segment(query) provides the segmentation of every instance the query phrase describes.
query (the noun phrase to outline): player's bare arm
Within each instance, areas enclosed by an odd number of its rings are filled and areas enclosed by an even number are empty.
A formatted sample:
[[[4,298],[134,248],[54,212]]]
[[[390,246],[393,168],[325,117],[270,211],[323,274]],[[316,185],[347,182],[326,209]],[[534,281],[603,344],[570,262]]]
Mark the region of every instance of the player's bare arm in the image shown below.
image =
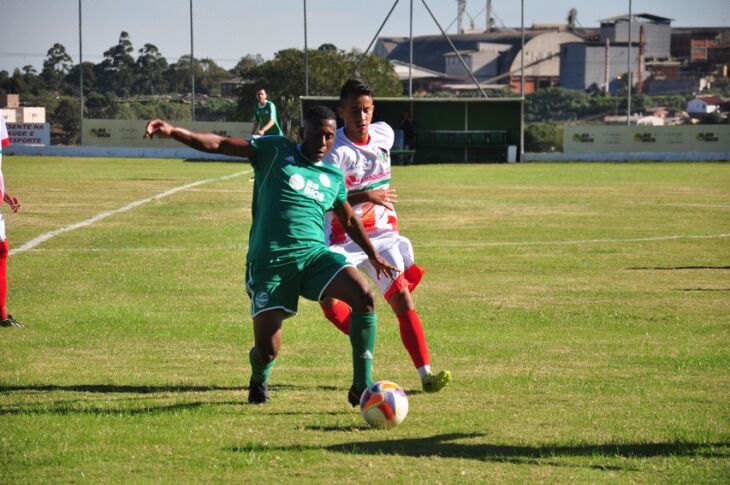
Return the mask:
[[[155,119],[148,122],[145,132],[144,137],[152,139],[156,136],[162,138],[172,138],[190,147],[203,152],[221,154],[238,157],[248,158],[254,154],[252,147],[246,140],[237,138],[226,137],[211,133],[194,132],[181,127],[175,126],[160,119]]]
[[[6,203],[10,206],[13,213],[17,213],[20,209],[21,208],[21,204],[18,198],[13,196],[6,192],[5,192],[3,196],[3,201]]]
[[[370,202],[374,204],[382,205],[390,210],[395,210],[393,205],[398,202],[396,190],[391,188],[382,188],[368,191],[349,193],[347,198],[349,203],[354,206],[355,205],[366,202]]]
[[[378,277],[382,274],[388,278],[392,278],[398,273],[398,269],[387,262],[376,251],[367,235],[363,226],[360,220],[354,212],[350,204],[346,202],[341,205],[335,206],[332,211],[338,219],[341,225],[353,241],[360,246],[368,257],[376,271]]]
[[[263,135],[272,127],[274,126],[274,120],[272,119],[270,119],[268,123],[265,124],[262,128],[258,130],[258,134]]]

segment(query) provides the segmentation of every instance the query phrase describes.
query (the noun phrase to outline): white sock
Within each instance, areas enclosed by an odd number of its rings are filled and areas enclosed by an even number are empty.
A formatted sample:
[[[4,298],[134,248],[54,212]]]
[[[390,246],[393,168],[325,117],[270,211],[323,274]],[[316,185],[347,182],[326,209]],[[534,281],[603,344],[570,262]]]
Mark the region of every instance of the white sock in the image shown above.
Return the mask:
[[[426,375],[431,374],[431,366],[429,365],[425,365],[417,369],[419,375],[422,380]]]

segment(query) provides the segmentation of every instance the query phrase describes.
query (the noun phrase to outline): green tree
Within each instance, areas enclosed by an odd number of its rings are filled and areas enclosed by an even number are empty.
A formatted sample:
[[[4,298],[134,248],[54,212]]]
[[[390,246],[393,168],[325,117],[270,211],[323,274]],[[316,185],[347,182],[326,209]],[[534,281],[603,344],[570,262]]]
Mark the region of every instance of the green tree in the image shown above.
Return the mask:
[[[96,81],[97,71],[93,63],[86,61],[82,65],[76,64],[73,67],[65,77],[63,84],[63,94],[79,96],[79,71],[83,68],[83,84],[85,96],[97,90],[97,79]]]
[[[164,77],[168,87],[168,92],[175,93],[184,93],[191,92],[191,72],[190,55],[184,55],[179,58],[177,62],[170,64],[168,68],[164,73]],[[198,74],[196,71],[196,78]]]
[[[43,68],[41,74],[41,78],[45,84],[46,89],[54,91],[58,90],[63,79],[73,66],[72,60],[62,43],[55,43],[47,52],[47,56],[43,63]]]
[[[53,112],[50,119],[55,128],[60,128],[62,132],[57,142],[68,145],[80,143],[80,126],[79,103],[77,98],[69,97],[65,97],[60,100],[57,108]]]
[[[139,55],[136,61],[135,70],[135,79],[132,91],[136,94],[158,94],[167,92],[167,87],[164,75],[168,67],[168,63],[154,44],[145,44],[143,48],[139,49]]]
[[[530,152],[545,152],[562,151],[563,143],[563,125],[555,123],[530,123],[526,125],[524,137],[525,143],[525,151]]]
[[[117,44],[109,48],[104,54],[104,59],[97,67],[97,75],[100,91],[111,91],[115,93],[119,96],[129,96],[134,81],[135,67],[135,63],[134,59],[131,55],[133,48],[128,32],[122,31]]]
[[[213,59],[208,58],[204,58],[195,64],[199,71],[196,69],[196,92],[211,95],[220,95],[220,83],[225,80],[229,79],[233,76],[228,71],[217,65]]]

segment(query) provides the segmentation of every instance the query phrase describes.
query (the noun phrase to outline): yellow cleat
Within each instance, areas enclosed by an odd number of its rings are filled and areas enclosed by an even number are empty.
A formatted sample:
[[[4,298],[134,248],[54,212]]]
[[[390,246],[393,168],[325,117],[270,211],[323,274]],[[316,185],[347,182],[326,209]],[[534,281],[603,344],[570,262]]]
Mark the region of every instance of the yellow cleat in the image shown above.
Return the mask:
[[[452,379],[452,374],[448,371],[444,370],[435,375],[430,373],[422,378],[422,383],[423,391],[427,393],[433,393],[438,392],[448,385]]]

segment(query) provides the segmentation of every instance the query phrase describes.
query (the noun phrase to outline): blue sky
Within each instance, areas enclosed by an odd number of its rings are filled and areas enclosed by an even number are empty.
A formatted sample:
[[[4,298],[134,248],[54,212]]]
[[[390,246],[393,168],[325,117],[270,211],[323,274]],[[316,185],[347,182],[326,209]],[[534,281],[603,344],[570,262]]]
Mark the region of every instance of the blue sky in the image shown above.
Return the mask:
[[[230,68],[244,54],[259,54],[268,59],[278,50],[291,47],[303,48],[303,0],[193,0],[194,38],[195,57],[211,57],[223,67]],[[122,30],[129,32],[135,51],[147,43],[155,44],[166,58],[173,62],[190,51],[189,0],[82,0],[84,60],[99,63],[105,50],[116,43]],[[0,0],[0,70],[9,70],[32,63],[39,71],[47,50],[56,42],[63,43],[74,62],[78,62],[78,0]],[[348,50],[354,47],[364,50],[396,0],[307,0],[309,48],[326,43]],[[730,26],[730,2],[726,0],[633,0],[633,10],[673,18],[675,26]],[[525,0],[525,23],[563,23],[570,8],[576,7],[580,24],[586,27],[596,26],[599,19],[628,12],[628,1],[566,0]],[[408,35],[409,0],[401,0],[380,35]],[[520,3],[515,0],[492,0],[496,14],[508,26],[520,26]],[[414,0],[414,35],[437,34],[438,29],[420,0]],[[427,4],[444,28],[456,18],[456,0],[427,0]],[[475,27],[484,28],[484,14],[477,15],[487,3],[483,0],[467,0],[467,11],[475,17]]]

